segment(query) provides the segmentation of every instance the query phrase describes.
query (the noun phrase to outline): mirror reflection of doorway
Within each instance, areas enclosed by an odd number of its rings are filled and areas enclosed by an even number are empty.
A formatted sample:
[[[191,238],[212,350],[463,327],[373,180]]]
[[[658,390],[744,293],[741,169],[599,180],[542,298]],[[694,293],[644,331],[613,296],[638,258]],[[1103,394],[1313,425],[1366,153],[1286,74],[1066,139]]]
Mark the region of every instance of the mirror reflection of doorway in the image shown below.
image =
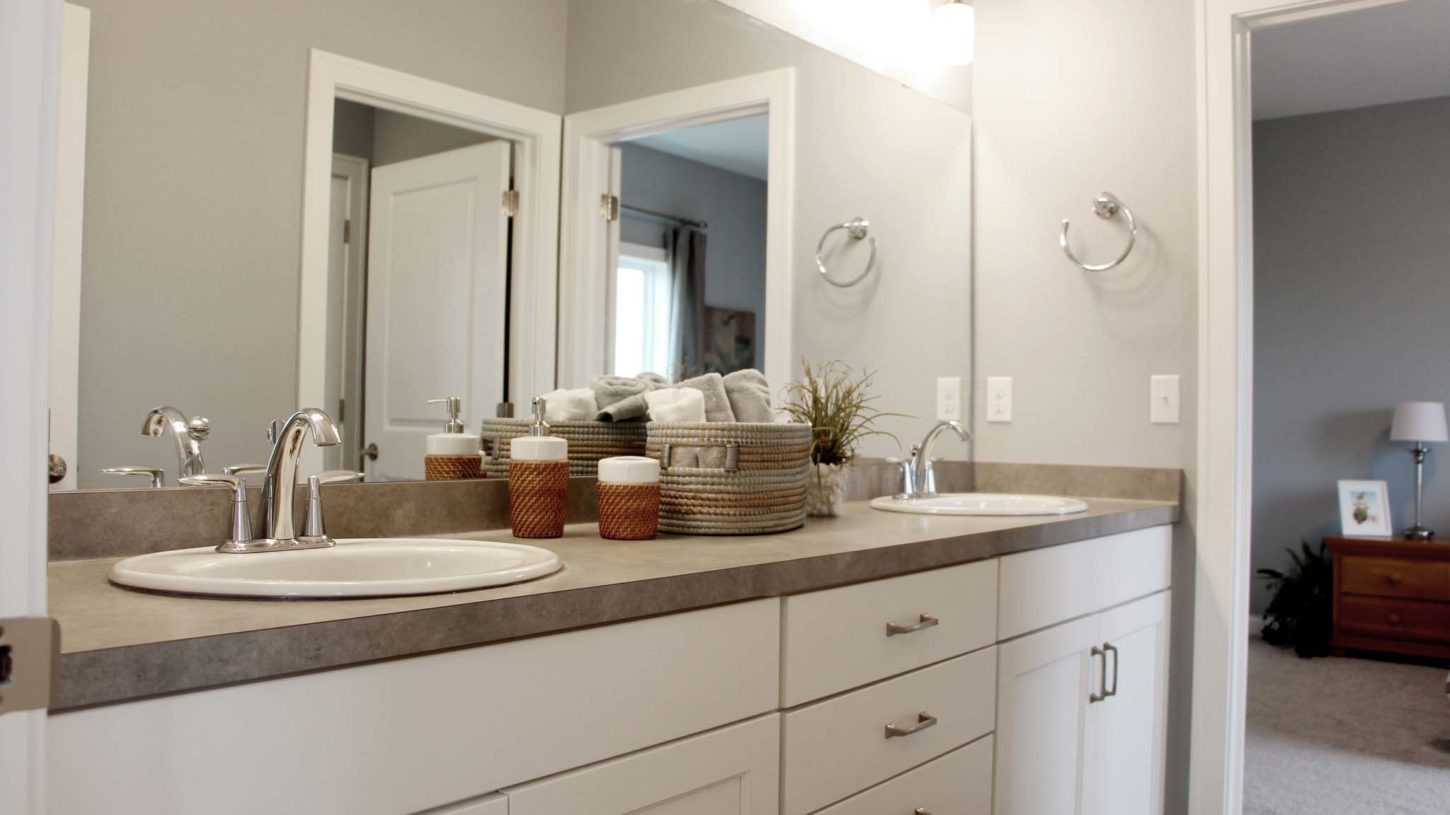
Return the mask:
[[[768,114],[758,114],[671,130],[614,145],[618,201],[617,237],[611,241],[608,372],[628,376],[647,371],[678,379],[709,372],[723,373],[760,366],[764,351],[764,327],[768,145]]]
[[[505,398],[510,218],[502,202],[511,185],[513,144],[493,136],[339,99],[334,112],[334,161],[329,253],[327,359],[324,406],[339,422],[344,444],[326,450],[325,466],[365,470],[370,481],[422,478],[426,436],[440,429],[445,417],[426,400],[454,396],[463,397],[465,424],[473,424]]]

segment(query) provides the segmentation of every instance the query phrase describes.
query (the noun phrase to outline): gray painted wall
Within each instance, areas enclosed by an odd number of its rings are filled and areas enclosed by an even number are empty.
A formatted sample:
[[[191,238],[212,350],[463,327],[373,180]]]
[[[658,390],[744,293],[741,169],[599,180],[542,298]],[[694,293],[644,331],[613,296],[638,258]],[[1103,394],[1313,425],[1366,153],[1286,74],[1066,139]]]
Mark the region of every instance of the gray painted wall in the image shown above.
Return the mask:
[[[1162,0],[974,0],[978,26],[973,98],[976,128],[975,367],[979,384],[992,375],[1014,376],[1014,422],[985,424],[985,400],[977,399],[974,414],[979,460],[1182,467],[1189,473],[1184,521],[1175,529],[1166,812],[1186,812],[1193,640],[1195,419],[1197,238],[1196,233],[1194,3]],[[1064,258],[1056,241],[1061,218],[1071,217],[1076,245],[1092,261],[1118,252],[1124,239],[1121,223],[1101,223],[1088,210],[1092,198],[1106,188],[1131,206],[1141,225],[1138,247],[1123,268],[1097,275],[1080,271]],[[1181,375],[1182,425],[1151,425],[1148,420],[1150,375]]]
[[[707,223],[705,305],[755,312],[757,363],[764,351],[765,253],[767,184],[762,181],[643,147],[625,144],[622,149],[621,200],[627,204]],[[654,220],[640,219],[625,212],[620,224],[622,240],[660,247],[670,226]]]
[[[816,362],[840,358],[857,367],[875,370],[880,409],[908,414],[881,423],[909,446],[934,422],[936,376],[960,376],[965,389],[971,381],[972,306],[970,253],[972,231],[971,118],[968,114],[717,3],[667,0],[612,0],[570,4],[567,110],[573,112],[701,84],[789,66],[796,67],[797,97],[793,285],[793,354]],[[878,247],[877,269],[862,285],[836,290],[819,279],[812,256],[823,230],[858,215],[870,218]],[[897,442],[885,437],[866,440],[860,451],[867,456],[897,455]],[[943,442],[940,455],[965,458],[964,446]],[[842,264],[864,263],[864,246],[843,255]]]
[[[1410,525],[1413,513],[1413,469],[1404,445],[1387,441],[1393,405],[1404,400],[1450,401],[1450,340],[1444,333],[1446,303],[1450,303],[1450,149],[1450,97],[1431,100],[1257,122],[1254,130],[1255,336],[1252,567],[1279,567],[1287,562],[1282,548],[1340,532],[1335,480],[1343,478],[1387,480],[1396,529]],[[1450,481],[1442,461],[1450,447],[1434,444],[1426,475],[1426,525],[1450,536]],[[1260,611],[1269,598],[1260,581],[1254,580],[1253,608]]]
[[[550,111],[563,110],[566,0],[437,0],[422,14],[410,4],[381,4],[357,0],[260,0],[244,3],[179,3],[162,0],[78,0],[92,10],[80,378],[80,487],[119,486],[95,472],[102,465],[155,464],[175,472],[175,456],[165,442],[138,434],[146,409],[165,401],[214,420],[207,463],[217,465],[261,458],[265,422],[296,408],[296,350],[305,98],[309,49],[315,47]]]
[[[340,99],[335,102],[333,150],[337,153],[367,159],[372,167],[376,167],[496,140],[493,136]]]

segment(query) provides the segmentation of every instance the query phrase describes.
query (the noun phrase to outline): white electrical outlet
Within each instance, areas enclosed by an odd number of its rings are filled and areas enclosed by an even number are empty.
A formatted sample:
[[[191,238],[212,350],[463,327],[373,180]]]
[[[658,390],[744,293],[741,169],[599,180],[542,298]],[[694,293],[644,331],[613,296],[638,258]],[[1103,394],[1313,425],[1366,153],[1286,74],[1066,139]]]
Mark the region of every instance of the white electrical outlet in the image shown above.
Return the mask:
[[[986,381],[986,421],[994,423],[1008,423],[1012,421],[1012,377],[988,377]]]
[[[1178,375],[1152,375],[1150,381],[1150,422],[1154,424],[1180,424],[1180,379]]]
[[[961,420],[961,410],[961,377],[938,377],[936,381],[936,414],[939,421]]]

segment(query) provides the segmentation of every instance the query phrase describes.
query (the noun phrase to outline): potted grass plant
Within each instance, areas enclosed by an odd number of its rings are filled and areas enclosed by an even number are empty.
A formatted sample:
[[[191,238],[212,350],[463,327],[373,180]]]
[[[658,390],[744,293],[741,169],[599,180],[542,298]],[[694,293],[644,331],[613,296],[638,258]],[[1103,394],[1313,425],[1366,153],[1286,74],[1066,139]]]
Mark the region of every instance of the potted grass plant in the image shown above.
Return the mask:
[[[841,361],[832,361],[816,366],[803,359],[803,376],[785,388],[784,411],[795,421],[810,425],[812,429],[811,461],[814,468],[807,489],[807,510],[812,517],[837,516],[844,500],[846,472],[856,454],[858,444],[865,438],[877,435],[894,436],[875,427],[875,422],[884,417],[902,415],[878,411],[871,405],[877,397],[871,390],[873,372],[865,371],[858,373]]]
[[[1330,654],[1329,642],[1332,631],[1332,564],[1322,544],[1316,550],[1306,542],[1301,542],[1300,550],[1286,549],[1292,561],[1286,570],[1263,568],[1258,570],[1258,575],[1274,595],[1262,616],[1264,624],[1260,634],[1266,642],[1281,647],[1292,647],[1302,659]]]

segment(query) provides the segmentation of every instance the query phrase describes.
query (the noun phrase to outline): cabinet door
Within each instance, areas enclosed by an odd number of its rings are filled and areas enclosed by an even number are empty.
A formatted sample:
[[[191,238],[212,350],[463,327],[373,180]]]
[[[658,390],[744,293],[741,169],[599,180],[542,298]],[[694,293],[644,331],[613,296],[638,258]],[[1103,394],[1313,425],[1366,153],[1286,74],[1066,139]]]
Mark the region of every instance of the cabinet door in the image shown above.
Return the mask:
[[[1098,617],[1089,617],[1065,623],[999,646],[999,661],[994,812],[998,815],[1076,815],[1080,812],[1089,737],[1089,694],[1098,687],[1098,661],[1090,652],[1098,641]]]
[[[1087,815],[1157,815],[1163,811],[1163,788],[1165,760],[1169,592],[1163,592],[1100,614],[1099,639],[1107,645],[1107,689],[1117,691],[1100,703],[1091,705],[1090,773],[1086,787]]]
[[[506,790],[510,815],[744,815],[774,815],[778,812],[780,715],[774,714]]]

